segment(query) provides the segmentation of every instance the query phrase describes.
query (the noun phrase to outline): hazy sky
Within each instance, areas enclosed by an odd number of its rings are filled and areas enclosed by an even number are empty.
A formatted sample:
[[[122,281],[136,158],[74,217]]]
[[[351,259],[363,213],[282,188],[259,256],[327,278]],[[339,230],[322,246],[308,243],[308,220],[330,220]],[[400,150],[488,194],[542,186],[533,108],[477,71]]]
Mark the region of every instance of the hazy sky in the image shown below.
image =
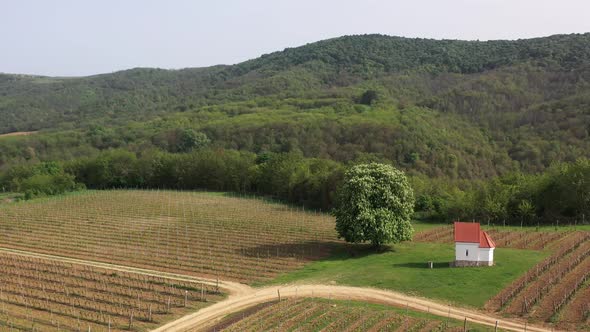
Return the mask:
[[[373,33],[412,37],[467,39],[513,39],[543,36],[561,33],[590,32],[590,0],[582,0],[317,0],[164,0],[160,1],[138,0],[0,0],[0,72],[69,76],[102,73],[135,67],[183,68],[236,63],[278,50],[341,35]]]

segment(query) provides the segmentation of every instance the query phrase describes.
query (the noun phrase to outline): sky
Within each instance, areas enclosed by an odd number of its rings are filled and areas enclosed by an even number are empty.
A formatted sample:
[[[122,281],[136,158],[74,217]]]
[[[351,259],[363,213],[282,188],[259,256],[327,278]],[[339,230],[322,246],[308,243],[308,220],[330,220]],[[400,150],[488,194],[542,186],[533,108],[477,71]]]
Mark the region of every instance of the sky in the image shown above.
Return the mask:
[[[346,35],[376,33],[399,36],[444,39],[484,40],[529,38],[556,34],[590,32],[590,0],[302,0],[84,0],[0,0],[0,72],[57,76],[79,76],[110,72],[137,67],[153,67],[173,69],[238,63],[264,54],[321,40]]]

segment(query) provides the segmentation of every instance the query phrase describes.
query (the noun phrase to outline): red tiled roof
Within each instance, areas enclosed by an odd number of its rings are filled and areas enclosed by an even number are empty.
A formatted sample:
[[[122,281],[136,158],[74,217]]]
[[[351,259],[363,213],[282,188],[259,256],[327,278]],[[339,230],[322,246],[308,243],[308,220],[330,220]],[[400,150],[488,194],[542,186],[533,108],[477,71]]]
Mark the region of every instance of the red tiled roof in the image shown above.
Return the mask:
[[[469,222],[454,222],[454,234],[455,242],[478,243],[480,248],[495,248],[495,243],[490,236],[486,232],[481,230],[479,223]]]
[[[456,222],[454,224],[454,234],[455,242],[480,243],[480,223]]]
[[[485,231],[481,231],[480,239],[480,243],[479,247],[482,248],[495,248],[495,243],[492,239]]]

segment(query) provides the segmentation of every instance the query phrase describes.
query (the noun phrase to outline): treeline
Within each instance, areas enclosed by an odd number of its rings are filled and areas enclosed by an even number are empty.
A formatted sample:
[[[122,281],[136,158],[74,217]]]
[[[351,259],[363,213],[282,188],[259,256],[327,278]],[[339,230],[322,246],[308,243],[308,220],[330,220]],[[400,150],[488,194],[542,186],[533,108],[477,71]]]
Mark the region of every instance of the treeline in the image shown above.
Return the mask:
[[[0,174],[0,187],[5,191],[7,190],[24,194],[24,199],[29,199],[40,196],[65,194],[63,193],[84,189],[84,184],[77,182],[74,175],[65,171],[61,164],[54,162],[44,162],[32,165],[21,165],[13,167],[4,174]]]
[[[332,160],[316,158],[306,158],[300,153],[255,153],[232,150],[204,148],[187,153],[173,153],[154,150],[138,154],[120,149],[104,151],[96,156],[79,158],[59,163],[48,162],[12,167],[0,176],[0,186],[6,190],[21,192],[28,198],[40,195],[53,195],[84,188],[99,189],[122,188],[152,188],[186,190],[204,190],[249,193],[276,198],[283,201],[323,210],[331,210],[346,167],[364,160],[359,160],[347,165]],[[532,175],[517,172],[485,181],[466,181],[446,179],[430,179],[421,175],[409,176],[415,192],[417,217],[439,221],[468,220],[477,220],[483,223],[512,225],[565,224],[587,222],[590,215],[590,159],[581,159],[575,162],[555,164],[542,173]]]
[[[529,226],[543,224],[573,224],[588,223],[590,214],[590,159],[580,159],[574,162],[555,164],[542,173],[536,174],[512,173],[483,182],[472,182],[468,184],[466,189],[462,190],[455,186],[436,185],[420,190],[421,194],[417,197],[417,210],[425,212],[427,216],[448,221],[457,220],[476,220],[484,223]]]
[[[105,151],[94,157],[84,157],[61,163],[50,162],[12,167],[0,177],[0,186],[6,190],[24,193],[26,198],[64,193],[86,187],[91,189],[132,188],[157,188],[164,189],[225,191],[243,193],[247,192],[267,196],[317,209],[328,209],[332,207],[335,192],[343,173],[343,166],[336,162],[324,159],[306,158],[296,153],[270,153],[257,155],[249,152],[218,149],[203,149],[187,153],[173,153],[158,151],[149,151],[139,155],[121,149]]]

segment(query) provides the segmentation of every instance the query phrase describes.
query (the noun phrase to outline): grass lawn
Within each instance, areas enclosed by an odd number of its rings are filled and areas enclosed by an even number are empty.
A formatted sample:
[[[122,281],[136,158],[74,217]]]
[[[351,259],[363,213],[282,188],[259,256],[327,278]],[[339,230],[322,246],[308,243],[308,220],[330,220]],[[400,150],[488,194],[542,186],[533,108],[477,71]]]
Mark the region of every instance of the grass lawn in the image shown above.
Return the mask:
[[[394,246],[388,251],[380,253],[372,253],[364,248],[360,254],[353,255],[349,252],[339,252],[329,259],[310,263],[301,269],[278,277],[269,283],[332,283],[355,286],[371,287],[394,290],[406,293],[474,307],[482,307],[488,299],[549,254],[546,252],[500,248],[495,251],[495,267],[463,268],[450,268],[448,262],[454,259],[454,245],[444,244],[405,242]],[[434,269],[427,269],[427,261],[434,261]]]

